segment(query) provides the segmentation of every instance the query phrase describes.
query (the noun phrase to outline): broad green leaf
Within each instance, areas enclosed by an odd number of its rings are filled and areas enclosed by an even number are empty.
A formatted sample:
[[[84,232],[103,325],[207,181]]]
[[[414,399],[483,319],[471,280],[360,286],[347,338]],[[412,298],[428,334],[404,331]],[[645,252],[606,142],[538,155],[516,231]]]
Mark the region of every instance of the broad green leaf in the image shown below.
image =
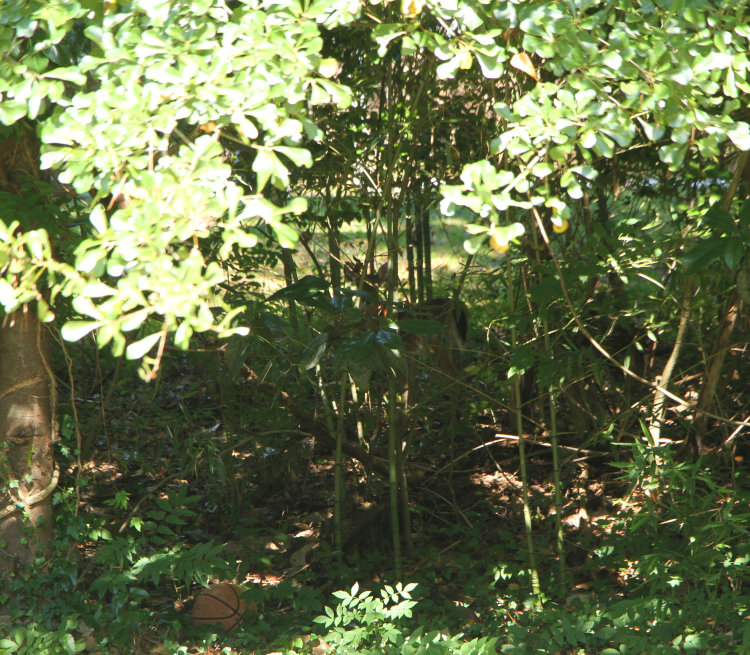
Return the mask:
[[[488,79],[496,79],[500,78],[504,71],[503,59],[498,55],[486,53],[481,50],[477,50],[474,55],[480,66],[483,76]]]
[[[100,204],[96,204],[89,215],[90,222],[100,235],[105,234],[107,227],[107,219],[104,207]]]
[[[269,221],[269,222],[280,245],[283,248],[294,249],[299,239],[299,233],[293,226],[283,223],[275,218]]]
[[[428,337],[443,334],[446,328],[444,324],[433,319],[427,318],[419,318],[419,312],[417,311],[414,317],[401,318],[397,322],[399,329],[405,332],[419,336],[424,336]]]
[[[483,235],[481,236],[473,237],[469,239],[464,240],[463,245],[465,251],[469,254],[474,255],[478,253],[486,241],[486,237]]]
[[[276,292],[267,298],[265,302],[273,302],[281,300],[292,300],[306,304],[318,304],[323,297],[327,303],[328,299],[329,286],[328,282],[314,275],[306,275],[290,285]]]
[[[139,328],[145,321],[148,318],[149,314],[147,310],[143,310],[137,311],[124,316],[121,325],[121,330],[124,332],[128,332]]]
[[[347,369],[352,370],[349,364],[354,363],[364,365],[360,368],[372,370],[380,363],[377,359],[383,354],[378,352],[378,338],[379,332],[368,331],[357,335],[353,338],[344,340],[335,350],[335,355],[338,361],[347,363]]]
[[[684,160],[688,148],[687,144],[677,144],[673,143],[661,147],[658,152],[660,160],[669,165],[671,169],[675,169],[681,165]]]
[[[436,68],[436,72],[438,79],[450,79],[454,77],[456,73],[460,68],[462,60],[461,55],[456,55]]]
[[[672,80],[683,86],[690,84],[693,80],[694,74],[692,68],[685,65],[683,65],[668,72],[666,76],[667,78]]]
[[[582,136],[580,142],[582,147],[586,149],[592,149],[597,142],[596,133],[592,130],[587,130]]]
[[[725,249],[723,258],[725,263],[730,269],[735,270],[739,267],[740,262],[745,254],[745,244],[737,239],[729,239]]]
[[[594,150],[605,157],[610,158],[614,155],[614,142],[608,137],[602,134],[598,133],[595,136],[595,143]]]
[[[590,165],[586,164],[586,165],[577,166],[572,169],[571,168],[572,172],[576,173],[587,179],[592,181],[596,179],[599,174],[597,170]]]
[[[736,126],[726,131],[727,135],[738,149],[745,151],[750,150],[750,126],[744,122],[739,122],[734,125]]]
[[[637,117],[637,119],[644,131],[645,136],[652,141],[656,141],[662,138],[665,131],[662,127],[648,123],[640,117]]]
[[[300,214],[304,212],[308,209],[308,202],[306,198],[299,196],[297,196],[290,201],[288,205],[284,208],[285,212],[289,212],[295,214]]]
[[[601,57],[600,63],[616,72],[619,71],[622,65],[622,57],[616,52],[612,51],[608,51]]]
[[[308,149],[302,148],[297,148],[282,146],[276,146],[274,150],[285,155],[296,165],[308,168],[312,166],[312,157]]]
[[[175,333],[174,338],[175,345],[185,351],[189,346],[191,338],[193,334],[193,330],[187,321],[183,321],[179,326]]]
[[[535,165],[531,170],[531,174],[538,178],[544,178],[548,176],[552,173],[554,169],[550,164],[545,162],[540,163]]]
[[[101,321],[103,317],[101,310],[97,307],[94,304],[89,297],[80,295],[73,299],[72,306],[79,314],[82,314]]]
[[[83,86],[86,82],[86,77],[77,67],[70,67],[66,68],[55,68],[46,72],[42,75],[42,78],[50,78],[62,80],[78,86]]]
[[[97,321],[88,321],[72,320],[64,324],[61,330],[61,333],[64,340],[69,341],[77,341],[102,325],[102,323]]]
[[[0,102],[0,123],[7,125],[11,125],[27,115],[27,103],[20,99],[11,99],[3,98]]]
[[[17,294],[16,290],[7,280],[0,278],[0,305],[2,305],[7,313],[14,311],[17,306]]]
[[[328,335],[325,331],[314,337],[301,353],[300,358],[299,366],[301,370],[308,370],[318,365],[322,356],[325,351],[328,341]]]
[[[277,159],[272,153],[264,149],[258,149],[252,165],[252,169],[257,175],[257,190],[262,192],[271,177],[275,172]]]
[[[126,351],[126,357],[130,360],[135,360],[140,359],[149,352],[162,336],[162,332],[156,332],[128,345]]]

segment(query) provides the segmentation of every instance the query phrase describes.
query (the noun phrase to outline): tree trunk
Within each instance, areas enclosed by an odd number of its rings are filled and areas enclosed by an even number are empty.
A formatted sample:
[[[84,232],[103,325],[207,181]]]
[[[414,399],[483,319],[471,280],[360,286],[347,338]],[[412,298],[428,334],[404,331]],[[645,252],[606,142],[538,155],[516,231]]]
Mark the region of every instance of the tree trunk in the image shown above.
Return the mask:
[[[49,364],[46,333],[34,312],[27,309],[5,317],[0,328],[0,584],[22,565],[31,563],[38,555],[42,555],[52,536],[52,495],[57,479],[53,456],[54,415],[54,387]]]
[[[57,480],[53,457],[53,445],[55,388],[48,357],[47,334],[31,304],[9,315],[0,314],[0,590],[14,571],[43,554],[52,536],[52,496]],[[34,129],[27,125],[18,125],[2,134],[7,137],[0,141],[0,190],[19,201],[14,210],[4,217],[18,220],[22,229],[38,228],[37,219],[48,212],[42,211],[45,194],[34,195],[34,189],[42,178],[39,168],[39,145]]]

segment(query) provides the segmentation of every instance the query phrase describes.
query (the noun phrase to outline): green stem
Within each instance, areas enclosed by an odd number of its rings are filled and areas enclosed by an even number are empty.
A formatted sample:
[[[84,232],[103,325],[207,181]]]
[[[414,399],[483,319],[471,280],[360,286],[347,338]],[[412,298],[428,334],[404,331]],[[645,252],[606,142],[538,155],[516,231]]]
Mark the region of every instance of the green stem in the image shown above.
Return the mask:
[[[553,461],[553,473],[555,496],[556,545],[557,545],[560,580],[562,586],[564,586],[567,578],[564,543],[564,531],[562,521],[562,485],[560,471],[559,446],[556,409],[556,393],[550,385],[549,394],[549,405],[551,438]],[[546,316],[543,316],[543,323],[545,350],[551,353],[551,348],[549,336],[549,329]]]
[[[539,574],[537,568],[533,537],[532,523],[529,499],[529,492],[527,463],[525,453],[525,439],[523,433],[523,429],[520,386],[520,376],[515,376],[513,381],[516,409],[516,420],[518,435],[519,453],[522,484],[523,507],[524,523],[526,532],[527,548],[532,581],[532,593],[539,598],[541,594]]]
[[[513,389],[519,449],[520,466],[521,472],[524,522],[526,533],[529,563],[532,579],[532,592],[539,599],[541,595],[540,583],[534,547],[528,485],[528,474],[525,453],[525,443],[523,427],[523,417],[520,384],[520,377],[516,374],[513,378]],[[508,285],[509,306],[514,307],[514,298],[510,257],[507,261]],[[514,351],[518,347],[518,342],[515,325],[511,329],[511,346]]]
[[[335,459],[334,498],[334,528],[335,532],[334,537],[336,550],[343,555],[342,518],[344,487],[343,461],[342,454],[342,446],[345,432],[344,419],[344,406],[346,398],[347,380],[348,374],[344,373],[341,378],[339,403],[337,409],[337,425]]]
[[[334,485],[334,514],[335,548],[341,558],[341,541],[340,536],[341,510],[341,506],[339,473],[341,465],[341,430],[337,429],[337,423],[334,422],[334,413],[326,391],[324,382],[320,366],[316,366],[316,373],[319,393],[322,400],[323,413],[326,426],[330,435],[336,439],[336,455]],[[338,415],[341,416],[340,410]]]
[[[398,456],[397,447],[401,444],[398,438],[396,421],[397,415],[397,381],[395,375],[390,375],[389,380],[388,407],[389,427],[389,478],[390,512],[394,558],[396,578],[400,581],[402,568],[401,561],[401,549],[399,519],[398,466]]]

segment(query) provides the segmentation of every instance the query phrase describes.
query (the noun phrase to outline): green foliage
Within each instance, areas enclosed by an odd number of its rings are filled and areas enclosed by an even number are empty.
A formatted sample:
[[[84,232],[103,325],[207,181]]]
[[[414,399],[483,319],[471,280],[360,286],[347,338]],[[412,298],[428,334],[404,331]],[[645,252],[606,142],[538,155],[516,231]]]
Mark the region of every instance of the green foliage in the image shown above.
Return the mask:
[[[46,565],[47,572],[40,577],[34,570],[27,572],[10,584],[3,598],[14,626],[5,651],[0,645],[0,653],[48,653],[52,655],[79,652],[85,646],[81,636],[97,631],[99,640],[122,649],[132,648],[133,640],[155,620],[155,615],[144,606],[155,591],[164,585],[165,577],[172,584],[188,589],[209,579],[231,576],[232,567],[221,553],[221,546],[211,542],[190,544],[179,533],[194,522],[197,513],[189,507],[198,499],[187,495],[185,486],[168,491],[144,512],[144,518],[133,515],[130,522],[133,528],[121,531],[112,530],[102,519],[91,515],[73,515],[61,511],[57,521],[58,550]],[[90,561],[84,577],[80,577],[77,560],[70,557],[71,543],[88,542]],[[126,492],[120,492],[107,504],[122,511],[129,508]],[[71,500],[71,494],[58,490],[57,504],[60,509]]]
[[[81,638],[76,639],[75,632],[79,626],[78,620],[71,617],[63,621],[58,628],[51,630],[34,622],[12,628],[4,638],[0,638],[0,655],[74,655],[87,649],[85,639]]]
[[[348,90],[316,72],[322,64],[320,29],[353,19],[355,8],[328,0],[319,0],[304,9],[293,3],[256,9],[249,3],[230,9],[224,4],[192,2],[114,3],[91,12],[79,3],[56,4],[13,2],[1,19],[0,46],[12,56],[2,62],[2,122],[9,125],[26,117],[39,120],[43,145],[42,168],[56,170],[59,181],[95,198],[87,215],[91,224],[68,266],[56,263],[49,251],[35,253],[36,270],[5,284],[0,298],[7,312],[37,295],[37,280],[45,274],[53,289],[75,297],[75,309],[84,319],[67,324],[63,336],[74,341],[95,329],[100,347],[112,343],[117,355],[126,348],[125,334],[146,327],[146,334],[127,347],[128,358],[144,359],[147,369],[158,366],[158,357],[149,356],[171,331],[178,346],[186,349],[192,333],[213,330],[226,336],[236,331],[234,311],[214,291],[224,278],[218,265],[188,243],[219,234],[221,258],[257,243],[255,225],[269,225],[286,247],[296,242],[296,231],[282,222],[285,215],[301,213],[307,204],[300,197],[278,206],[260,195],[269,181],[284,190],[289,182],[288,160],[296,166],[310,166],[311,158],[303,143],[321,136],[305,108],[325,103],[349,103]],[[248,195],[233,176],[217,136],[224,129],[250,154],[256,179]],[[30,237],[38,251],[48,236],[16,233],[16,226],[2,223],[4,260]],[[109,194],[120,205],[109,213],[98,201]],[[148,328],[147,319],[154,316],[158,324]]]
[[[330,630],[320,638],[334,647],[336,653],[400,653],[404,655],[415,655],[419,653],[427,653],[473,655],[488,655],[495,652],[496,639],[486,638],[465,640],[462,635],[449,636],[439,631],[426,631],[424,627],[413,628],[408,626],[413,622],[413,610],[417,604],[411,593],[416,587],[416,583],[397,583],[394,587],[387,585],[382,588],[378,597],[368,590],[359,592],[359,585],[355,583],[350,592],[338,591],[333,594],[339,601],[335,608],[325,607],[325,614],[314,620]]]
[[[666,598],[702,597],[712,602],[747,584],[747,562],[750,557],[750,547],[747,542],[747,523],[750,518],[747,508],[747,492],[736,483],[733,487],[717,484],[713,473],[704,462],[676,462],[667,448],[647,449],[641,444],[635,444],[633,464],[622,464],[626,477],[631,481],[631,493],[640,487],[652,498],[659,498],[659,510],[649,503],[639,513],[623,513],[615,529],[628,531],[632,545],[649,542],[654,546],[639,559],[634,572],[642,578],[651,595]],[[605,543],[605,553],[611,544]]]
[[[111,355],[142,362],[144,376],[165,375],[153,393],[129,386],[111,359],[104,368],[81,346],[71,379],[97,380],[88,390],[72,389],[59,450],[76,477],[54,495],[60,547],[39,577],[24,572],[2,594],[0,608],[15,594],[13,624],[0,652],[71,653],[81,649],[80,630],[89,624],[106,634],[99,646],[131,651],[133,633],[157,628],[177,653],[184,634],[178,619],[153,604],[155,594],[184,597],[207,580],[276,568],[294,539],[267,514],[296,517],[330,509],[326,454],[301,445],[336,431],[360,462],[344,472],[358,484],[356,502],[377,502],[385,484],[377,477],[385,429],[375,372],[405,374],[405,339],[438,335],[442,326],[423,318],[365,315],[356,305],[380,302],[372,291],[348,288],[339,266],[362,258],[379,265],[385,253],[409,263],[409,289],[389,288],[403,297],[433,288],[414,265],[447,226],[466,230],[471,276],[436,282],[471,297],[475,334],[467,355],[471,380],[452,417],[418,385],[411,399],[433,415],[424,423],[411,408],[390,423],[401,442],[405,515],[421,522],[415,555],[429,583],[476,597],[482,615],[468,627],[455,603],[413,600],[414,584],[333,594],[339,602],[318,620],[336,652],[391,653],[703,652],[747,650],[747,497],[741,477],[721,470],[723,454],[740,442],[735,431],[716,452],[719,462],[682,462],[674,452],[691,420],[684,408],[670,408],[661,447],[644,440],[655,414],[654,388],[633,385],[625,370],[660,383],[684,306],[691,305],[690,330],[669,389],[693,399],[730,289],[748,299],[750,205],[727,195],[737,150],[750,150],[747,10],[719,3],[599,1],[443,2],[124,0],[119,2],[6,0],[0,13],[0,114],[3,160],[23,138],[38,139],[42,180],[0,191],[0,307],[8,314],[34,302],[43,321],[61,318],[64,339],[111,347]],[[535,607],[523,591],[531,578],[519,549],[513,490],[475,503],[479,478],[513,477],[515,454],[497,460],[485,432],[506,436],[514,407],[508,377],[524,376],[520,412],[532,442],[534,537],[546,544],[548,467],[540,446],[559,423],[569,471],[581,465],[608,482],[610,458],[619,459],[627,494],[610,524],[565,536],[582,563],[573,575],[607,569],[591,595],[567,597],[564,580],[545,576],[544,607]],[[294,581],[247,593],[260,609],[236,639],[264,644],[296,634],[331,579],[351,576],[350,563],[377,568],[376,555],[332,552],[324,521],[303,520],[319,548]],[[747,368],[738,357],[719,394],[727,416],[743,413]],[[321,428],[333,383],[346,380],[347,372],[367,398],[337,397],[334,429]],[[102,457],[123,476],[116,489],[96,481],[81,466]],[[176,374],[163,360],[171,343],[183,351],[196,344],[206,352],[184,355],[194,368]],[[286,287],[269,291],[256,276],[256,268],[283,262]],[[217,541],[238,536],[256,538],[240,561],[230,561]],[[78,444],[72,425],[79,409],[87,425]],[[122,398],[114,410],[107,405],[105,380]],[[70,564],[62,545],[81,552],[86,565]],[[504,257],[501,268],[487,256],[487,239]],[[271,555],[258,545],[270,533],[280,550]],[[320,396],[313,397],[310,372],[320,367]],[[476,640],[444,630],[445,617]],[[356,221],[363,234],[348,239],[345,225]],[[460,554],[445,554],[445,538],[461,545]],[[502,533],[485,519],[503,511]]]
[[[185,527],[190,525],[198,514],[188,506],[200,499],[188,496],[186,486],[175,489],[169,489],[163,498],[155,498],[156,507],[146,511],[144,517],[134,516],[129,520],[133,530],[124,533],[114,534],[105,529],[96,530],[96,535],[101,544],[97,550],[95,561],[101,566],[104,573],[91,585],[101,598],[110,594],[127,593],[136,590],[134,585],[158,585],[163,575],[170,579],[183,582],[186,587],[216,575],[221,576],[227,573],[228,564],[219,554],[220,547],[211,542],[195,544],[188,548],[183,543],[180,534]]]
[[[505,121],[504,129],[492,142],[492,149],[505,167],[500,169],[486,161],[465,165],[461,185],[444,185],[444,211],[452,214],[456,206],[467,206],[476,214],[494,222],[508,208],[523,210],[543,206],[566,212],[571,202],[582,198],[585,185],[600,175],[593,163],[598,157],[611,158],[638,142],[655,142],[659,158],[675,171],[691,156],[709,159],[718,155],[723,141],[730,140],[741,150],[750,149],[750,129],[742,117],[740,96],[750,91],[745,73],[747,62],[747,34],[730,12],[705,15],[699,10],[631,13],[628,5],[591,3],[585,19],[580,21],[579,9],[561,2],[510,4],[498,14],[509,28],[521,31],[523,51],[537,55],[549,76],[511,102],[498,103],[497,110]],[[716,47],[715,29],[727,28],[726,38]],[[548,177],[559,180],[559,190],[551,189]],[[696,140],[689,139],[693,129],[701,134]]]
[[[706,235],[697,242],[685,256],[688,272],[692,274],[699,274],[706,269],[716,264],[722,264],[732,271],[738,269],[750,246],[750,201],[745,201],[735,216],[715,206],[708,209],[702,218],[701,224],[706,228]]]

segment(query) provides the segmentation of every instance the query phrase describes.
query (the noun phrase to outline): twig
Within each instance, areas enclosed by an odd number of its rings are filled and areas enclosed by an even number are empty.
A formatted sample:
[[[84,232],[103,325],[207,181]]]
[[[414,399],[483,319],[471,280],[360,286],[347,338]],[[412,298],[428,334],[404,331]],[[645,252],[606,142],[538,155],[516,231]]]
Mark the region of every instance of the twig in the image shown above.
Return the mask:
[[[570,446],[558,445],[557,447],[561,449],[594,457],[599,456],[605,456],[609,454],[602,451],[596,451]],[[520,438],[516,435],[509,435],[499,433],[495,435],[496,439],[492,441],[475,447],[472,451],[477,450],[481,448],[508,440],[517,440]],[[541,441],[533,440],[530,441],[528,437],[523,437],[528,443],[548,448],[552,447],[551,443]]]
[[[719,448],[720,451],[730,445],[733,440],[739,435],[743,428],[747,427],[748,423],[750,420],[750,414],[743,422],[737,425],[737,426],[730,436],[723,442]]]

